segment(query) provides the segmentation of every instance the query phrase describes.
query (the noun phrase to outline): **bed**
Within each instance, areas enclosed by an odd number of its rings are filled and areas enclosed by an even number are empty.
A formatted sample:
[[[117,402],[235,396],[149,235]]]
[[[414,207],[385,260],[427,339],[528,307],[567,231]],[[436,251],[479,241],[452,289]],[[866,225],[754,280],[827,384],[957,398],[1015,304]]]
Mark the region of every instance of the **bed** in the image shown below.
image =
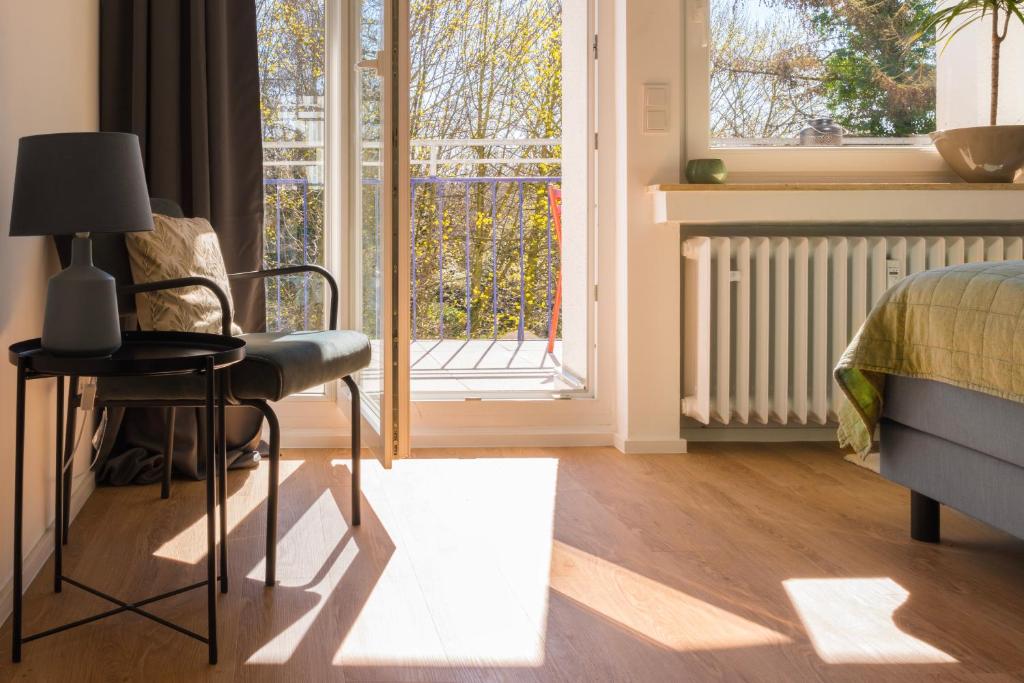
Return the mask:
[[[936,381],[891,375],[886,381],[880,431],[880,467],[882,476],[911,490],[910,534],[916,541],[939,542],[939,503],[944,504],[1020,538],[1024,538],[1024,404]]]
[[[1024,260],[996,263],[976,263],[917,273],[890,288],[875,305],[836,367],[835,378],[848,400],[839,409],[839,442],[864,455],[870,451],[878,428],[881,475],[911,490],[911,536],[919,541],[938,542],[940,503],[1024,539]]]

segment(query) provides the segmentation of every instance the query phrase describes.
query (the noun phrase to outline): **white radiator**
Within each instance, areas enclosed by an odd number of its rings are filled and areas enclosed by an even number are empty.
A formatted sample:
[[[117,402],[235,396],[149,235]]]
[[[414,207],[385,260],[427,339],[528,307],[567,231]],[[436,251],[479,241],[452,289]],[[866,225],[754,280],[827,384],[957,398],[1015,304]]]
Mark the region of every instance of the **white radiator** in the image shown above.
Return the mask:
[[[1022,237],[833,236],[695,237],[684,239],[683,415],[703,423],[824,424],[835,419],[841,394],[832,377],[832,369],[871,308],[886,289],[910,273],[964,263],[1024,259]]]

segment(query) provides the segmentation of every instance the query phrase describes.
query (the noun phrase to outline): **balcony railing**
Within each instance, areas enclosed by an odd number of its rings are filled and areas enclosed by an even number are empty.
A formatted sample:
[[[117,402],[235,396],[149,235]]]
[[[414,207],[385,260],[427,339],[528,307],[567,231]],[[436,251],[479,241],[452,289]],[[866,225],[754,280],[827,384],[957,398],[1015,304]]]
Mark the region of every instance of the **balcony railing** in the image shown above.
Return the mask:
[[[479,324],[474,328],[474,312],[490,308],[490,338],[498,339],[503,329],[501,303],[511,298],[501,289],[509,283],[499,281],[504,264],[499,255],[499,231],[511,221],[514,229],[516,289],[516,339],[521,342],[526,338],[528,313],[528,273],[542,271],[544,279],[543,328],[532,330],[538,336],[546,335],[551,325],[555,283],[560,262],[558,247],[552,232],[553,215],[547,187],[561,183],[558,176],[415,178],[411,180],[412,210],[411,226],[413,241],[411,253],[412,327],[414,341],[420,328],[421,252],[436,251],[436,271],[439,275],[437,290],[437,333],[429,338],[446,339],[456,333],[446,322],[445,311],[452,302],[462,311],[464,322],[457,334],[458,338],[478,339],[483,337]],[[461,212],[455,211],[455,218],[464,221],[460,236],[442,220],[434,219],[426,230],[418,229],[426,203],[433,203],[433,216],[445,216],[445,204],[462,200]],[[528,224],[540,220],[544,225],[542,254],[535,254],[528,262],[527,237]],[[453,239],[463,246],[462,272],[450,276],[445,260],[452,257],[445,244]],[[472,275],[474,268],[482,270],[481,266],[489,266],[489,293],[482,290],[482,277],[474,284]],[[480,255],[480,241],[490,245],[488,263],[474,263],[474,252]],[[450,284],[454,276],[462,290],[458,301],[448,301],[452,296]],[[421,250],[421,245],[426,241],[434,242],[437,250]],[[478,211],[470,208],[474,200],[483,206]],[[527,193],[534,190],[534,201],[527,203]],[[478,230],[482,223],[487,230]]]
[[[413,338],[447,339],[547,338],[552,322],[556,283],[561,260],[553,223],[549,186],[560,184],[560,176],[547,174],[561,162],[554,154],[529,153],[529,149],[550,149],[561,143],[558,139],[528,140],[453,140],[413,141],[413,171],[427,175],[411,178],[411,309]],[[307,168],[320,166],[321,160],[272,153],[267,172],[265,180],[267,216],[265,258],[274,265],[320,259],[322,252],[323,193],[317,168],[311,181]],[[322,291],[304,275],[267,287],[269,327],[279,329],[322,322]],[[307,143],[264,143],[271,150],[313,150],[318,147]],[[364,177],[365,197],[379,207],[379,182]],[[372,166],[379,166],[372,143],[364,147],[363,164],[372,175]],[[508,156],[507,150],[517,148],[528,153]],[[525,167],[531,174],[509,173]]]
[[[311,238],[309,220],[310,184],[307,178],[264,178],[265,202],[273,212],[273,232],[265,237],[264,258],[266,265],[272,267],[309,263]],[[277,282],[267,281],[267,300],[272,299],[272,316],[268,316],[268,327],[275,331],[295,326],[294,311],[290,317],[286,313],[286,302],[282,300],[288,296],[288,291],[298,289],[298,308],[302,323],[301,329],[310,329],[311,311],[311,291],[309,274],[288,276]],[[300,197],[300,217],[301,225],[298,242],[301,246],[301,251],[292,248],[285,236],[287,232],[284,218],[288,213],[288,204],[285,200],[285,195],[297,191]],[[322,293],[317,290],[314,294],[316,307],[322,320]],[[291,325],[286,322],[287,318],[292,318]]]

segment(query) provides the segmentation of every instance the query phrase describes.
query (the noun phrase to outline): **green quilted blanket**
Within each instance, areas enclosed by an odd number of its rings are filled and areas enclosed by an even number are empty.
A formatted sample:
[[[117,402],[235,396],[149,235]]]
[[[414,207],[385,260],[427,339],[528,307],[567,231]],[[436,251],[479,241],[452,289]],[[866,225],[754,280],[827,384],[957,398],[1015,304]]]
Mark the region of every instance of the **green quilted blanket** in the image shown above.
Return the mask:
[[[865,455],[870,450],[875,427],[881,415],[886,375],[897,375],[934,380],[1024,403],[1024,261],[969,264],[922,272],[908,277],[882,295],[835,368],[834,377],[848,400],[840,409],[838,435],[839,443]]]

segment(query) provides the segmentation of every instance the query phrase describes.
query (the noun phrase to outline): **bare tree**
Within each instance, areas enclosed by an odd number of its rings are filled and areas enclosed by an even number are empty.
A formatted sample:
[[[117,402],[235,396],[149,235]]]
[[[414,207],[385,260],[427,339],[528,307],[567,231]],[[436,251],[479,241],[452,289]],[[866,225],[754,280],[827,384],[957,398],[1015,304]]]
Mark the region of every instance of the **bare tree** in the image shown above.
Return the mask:
[[[410,7],[410,120],[413,139],[460,139],[559,138],[561,134],[561,0],[412,0]],[[494,193],[484,185],[424,185],[414,199],[420,336],[430,335],[443,318],[447,329],[464,329],[468,317],[474,334],[508,333],[518,325],[521,282],[525,282],[527,329],[545,334],[550,269],[544,257],[548,239],[547,182],[536,182],[524,188],[524,259],[519,259],[518,196],[516,185],[502,182]],[[277,142],[309,142],[306,116],[321,106],[324,92],[324,0],[257,0],[264,139]],[[323,241],[323,187],[279,184],[310,175],[309,166],[267,166],[268,256],[286,263],[301,254],[319,256]],[[375,322],[376,291],[372,283],[380,264],[375,237],[379,151],[372,145],[380,140],[380,82],[374,74],[361,71],[359,116],[366,148],[359,151],[364,164],[362,243],[364,328],[371,329]],[[526,149],[496,142],[492,145],[445,146],[439,149],[438,175],[447,178],[528,176],[556,177],[560,164],[483,163],[485,159],[511,159],[520,154],[558,159],[561,145],[540,145]],[[309,291],[298,281],[267,296],[275,315],[282,314],[283,326],[295,326]],[[359,33],[361,58],[373,58],[381,47],[381,0],[366,0]],[[321,151],[304,147],[267,148],[266,159],[275,162],[316,161]],[[496,294],[500,300],[496,319],[490,303]],[[471,300],[467,308],[464,289],[468,275]],[[413,164],[413,173],[427,172],[428,166]],[[423,158],[428,150],[420,148],[413,152]],[[473,160],[455,164],[456,158]]]
[[[712,139],[723,138],[756,139],[790,137],[797,133],[807,119],[823,110],[824,102],[820,92],[823,70],[820,56],[815,49],[817,38],[799,17],[785,12],[755,17],[748,2],[735,0],[731,3],[720,2],[712,3],[710,115]]]

